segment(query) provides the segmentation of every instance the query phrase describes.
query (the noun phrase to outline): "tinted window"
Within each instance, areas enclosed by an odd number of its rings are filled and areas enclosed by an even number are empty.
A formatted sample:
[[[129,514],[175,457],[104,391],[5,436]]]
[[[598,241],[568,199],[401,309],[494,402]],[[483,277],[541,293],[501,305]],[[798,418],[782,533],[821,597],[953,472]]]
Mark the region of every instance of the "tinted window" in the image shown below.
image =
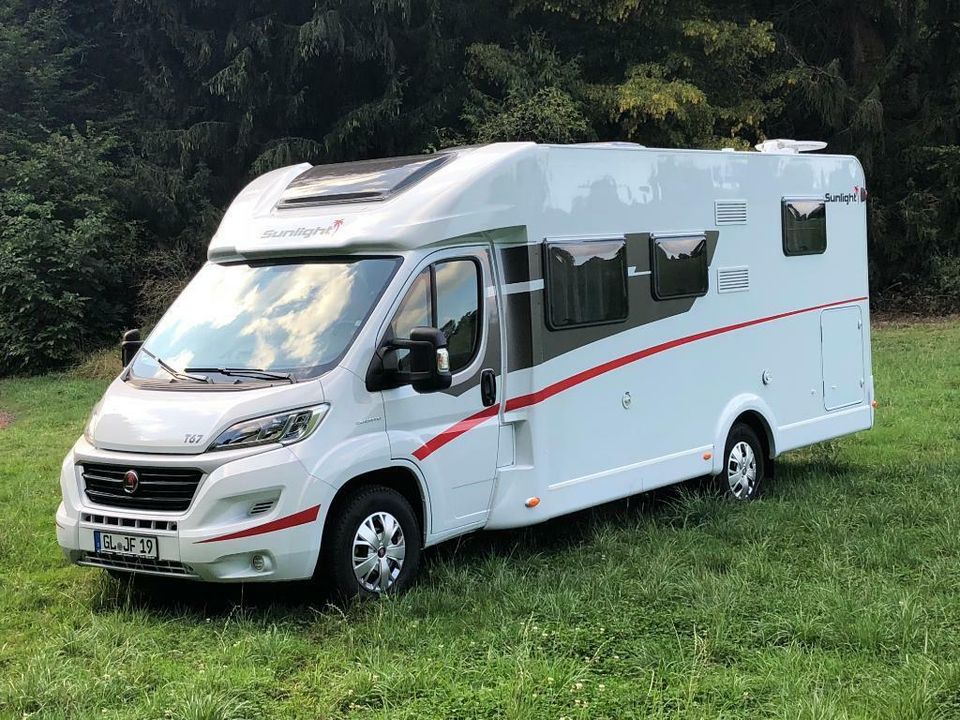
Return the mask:
[[[823,201],[813,200],[784,200],[782,205],[783,249],[786,255],[795,255],[818,254],[825,252],[827,243],[826,232],[826,206]]]
[[[703,235],[663,238],[651,237],[652,251],[653,294],[656,299],[661,300],[704,295],[708,288],[708,278],[706,240]]]
[[[438,263],[434,266],[436,289],[436,326],[447,337],[451,371],[454,372],[467,366],[473,357],[476,349],[478,336],[479,282],[477,264],[467,259]]]
[[[419,274],[407,292],[390,325],[390,331],[393,337],[409,339],[412,330],[417,327],[429,327],[433,326],[431,291],[431,271],[427,269]],[[409,350],[397,350],[398,368],[402,371],[409,371]]]
[[[545,243],[545,277],[547,321],[550,328],[555,329],[623,321],[628,315],[626,280],[626,255],[625,242],[620,240],[568,243]]]
[[[390,326],[393,337],[408,338],[412,329],[416,327],[435,327],[441,330],[447,339],[451,371],[456,372],[468,366],[476,351],[479,341],[479,296],[480,289],[479,266],[472,260],[453,260],[437,263],[419,274],[404,297]],[[407,370],[407,351],[398,351],[400,369]]]
[[[409,338],[412,329],[419,327],[431,327],[433,323],[432,316],[430,270],[425,270],[418,275],[404,297],[390,326],[393,336],[401,338]]]

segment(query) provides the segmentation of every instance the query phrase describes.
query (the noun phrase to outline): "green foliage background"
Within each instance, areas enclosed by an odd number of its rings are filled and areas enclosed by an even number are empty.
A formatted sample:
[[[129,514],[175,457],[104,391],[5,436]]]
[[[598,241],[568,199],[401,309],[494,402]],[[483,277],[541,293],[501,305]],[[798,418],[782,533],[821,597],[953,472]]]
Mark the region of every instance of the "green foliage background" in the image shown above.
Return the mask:
[[[0,374],[36,371],[69,363],[85,350],[116,340],[121,328],[155,317],[201,260],[225,204],[250,178],[268,169],[304,160],[316,163],[425,151],[457,144],[523,139],[560,142],[620,139],[667,147],[747,147],[770,136],[827,139],[832,152],[855,153],[864,164],[870,183],[871,277],[875,303],[883,308],[940,312],[960,309],[960,2],[956,0],[697,1],[693,0],[323,0],[0,0],[0,345]]]

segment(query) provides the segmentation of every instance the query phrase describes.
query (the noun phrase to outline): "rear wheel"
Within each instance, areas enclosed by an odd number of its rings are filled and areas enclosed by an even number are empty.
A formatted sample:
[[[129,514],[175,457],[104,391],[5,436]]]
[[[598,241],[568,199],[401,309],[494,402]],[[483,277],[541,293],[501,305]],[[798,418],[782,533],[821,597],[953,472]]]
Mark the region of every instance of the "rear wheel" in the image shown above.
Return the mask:
[[[320,571],[327,574],[335,592],[340,598],[371,597],[404,591],[413,583],[419,564],[421,531],[414,512],[406,498],[395,490],[381,486],[366,486],[355,491],[339,504],[324,539],[323,562]]]
[[[756,498],[761,490],[767,467],[762,444],[756,433],[750,426],[743,423],[737,423],[731,428],[725,447],[724,455],[725,461],[724,468],[719,477],[722,486],[727,496],[736,501],[743,502]]]

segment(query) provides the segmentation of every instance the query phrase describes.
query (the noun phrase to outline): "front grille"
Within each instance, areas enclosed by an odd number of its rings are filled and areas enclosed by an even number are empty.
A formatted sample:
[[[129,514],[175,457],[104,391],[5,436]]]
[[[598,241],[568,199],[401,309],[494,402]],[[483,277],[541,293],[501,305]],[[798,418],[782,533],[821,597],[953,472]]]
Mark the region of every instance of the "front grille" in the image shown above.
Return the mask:
[[[125,518],[107,515],[88,513],[82,513],[81,516],[82,521],[93,524],[111,527],[142,529],[165,531],[177,531],[177,521],[145,518]]]
[[[202,472],[196,469],[134,467],[115,465],[85,464],[81,467],[86,497],[93,503],[124,508],[175,512],[187,509],[201,480]],[[140,478],[136,492],[128,493],[124,490],[124,474],[130,470],[135,470]]]
[[[197,577],[196,573],[188,566],[176,561],[139,558],[109,553],[87,553],[77,564],[112,570],[136,572],[159,575],[182,577]]]

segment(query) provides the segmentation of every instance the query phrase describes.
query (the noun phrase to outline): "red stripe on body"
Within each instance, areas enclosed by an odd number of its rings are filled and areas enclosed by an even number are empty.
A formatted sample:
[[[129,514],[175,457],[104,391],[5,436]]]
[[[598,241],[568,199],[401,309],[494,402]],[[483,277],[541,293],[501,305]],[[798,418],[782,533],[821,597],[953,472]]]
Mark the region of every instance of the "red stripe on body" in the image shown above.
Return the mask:
[[[774,315],[742,322],[713,329],[665,342],[615,359],[576,374],[547,386],[539,391],[509,399],[505,406],[505,412],[522,409],[542,402],[555,395],[608,372],[659,353],[704,339],[749,327],[805,313],[867,300],[866,296],[784,312]],[[421,461],[440,448],[497,413],[500,405],[493,405],[455,424],[414,451],[413,455]]]
[[[195,542],[194,544],[199,544],[243,538],[272,532],[312,522],[318,517],[320,504],[304,510],[251,528]]]
[[[412,453],[418,460],[422,460],[438,449],[484,421],[499,414],[499,403],[486,408],[451,426],[433,438]]]
[[[734,324],[702,332],[665,342],[621,357],[581,372],[530,394],[513,398],[507,401],[505,411],[521,409],[541,402],[561,392],[605,373],[659,353],[700,340],[752,326],[796,315],[840,305],[867,300],[866,296],[854,299],[834,302]]]

